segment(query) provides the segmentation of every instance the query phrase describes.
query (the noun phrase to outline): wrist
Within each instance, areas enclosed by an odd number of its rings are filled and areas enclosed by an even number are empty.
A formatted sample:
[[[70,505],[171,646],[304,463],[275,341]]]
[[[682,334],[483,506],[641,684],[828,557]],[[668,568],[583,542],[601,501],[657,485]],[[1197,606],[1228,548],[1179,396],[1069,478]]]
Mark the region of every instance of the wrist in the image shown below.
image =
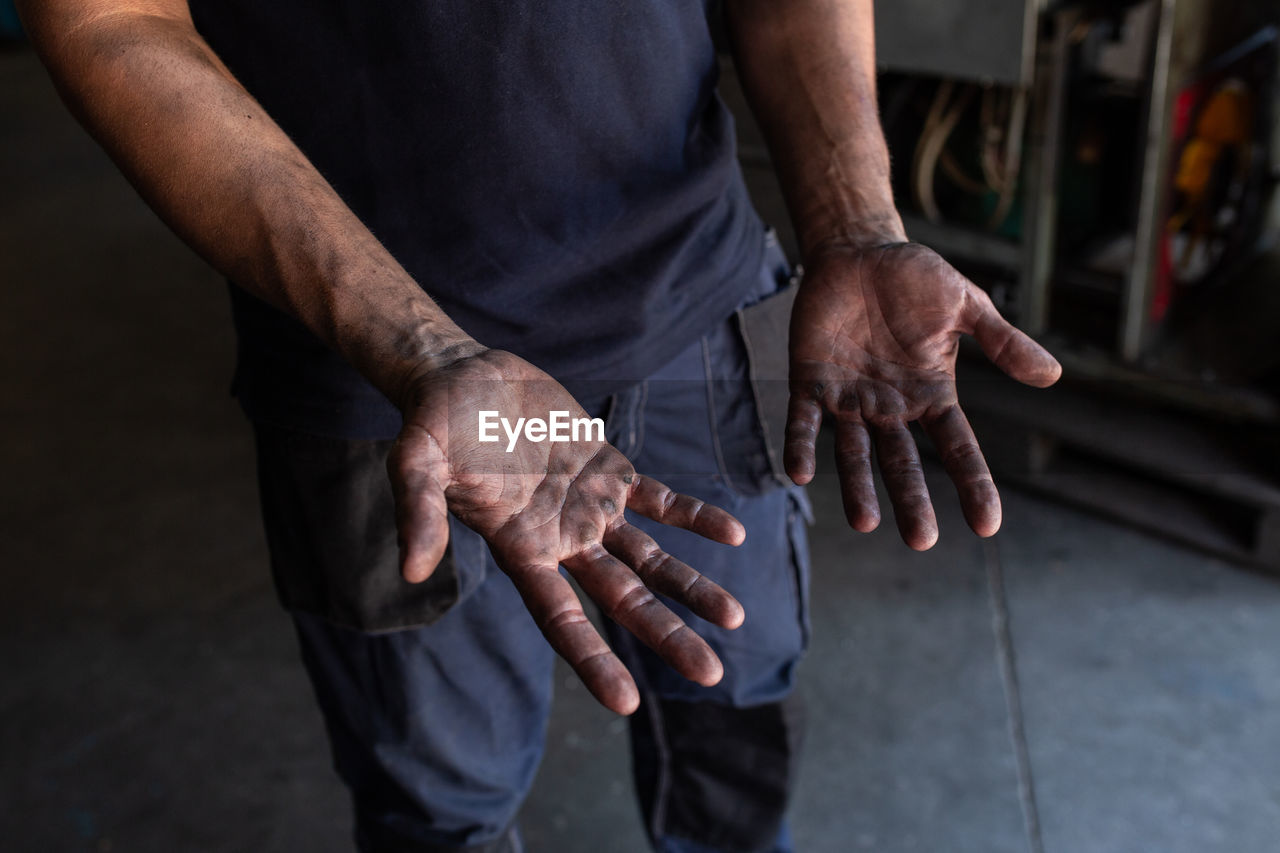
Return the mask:
[[[449,369],[460,362],[480,356],[491,350],[487,347],[459,331],[458,335],[440,339],[430,339],[421,342],[405,351],[399,367],[388,383],[385,393],[402,412],[406,412],[418,404],[418,390],[433,376]]]
[[[900,215],[893,209],[884,213],[865,216],[844,216],[804,230],[801,235],[801,256],[806,263],[813,263],[816,258],[829,251],[863,251],[869,249],[901,244],[909,242]]]

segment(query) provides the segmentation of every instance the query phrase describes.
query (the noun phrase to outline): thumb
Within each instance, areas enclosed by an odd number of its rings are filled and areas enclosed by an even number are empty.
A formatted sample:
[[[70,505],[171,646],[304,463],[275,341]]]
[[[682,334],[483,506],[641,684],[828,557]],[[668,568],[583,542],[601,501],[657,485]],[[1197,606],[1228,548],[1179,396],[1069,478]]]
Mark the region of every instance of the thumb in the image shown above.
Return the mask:
[[[402,574],[406,581],[417,583],[429,578],[443,557],[448,543],[449,531],[445,486],[448,480],[448,464],[445,455],[433,437],[424,431],[410,434],[407,430],[398,439],[387,463],[394,498]]]
[[[987,294],[975,285],[967,283],[965,321],[969,331],[975,337],[984,353],[995,365],[1012,378],[1029,385],[1043,388],[1051,385],[1059,379],[1062,369],[1058,361],[1042,346],[1002,317]]]

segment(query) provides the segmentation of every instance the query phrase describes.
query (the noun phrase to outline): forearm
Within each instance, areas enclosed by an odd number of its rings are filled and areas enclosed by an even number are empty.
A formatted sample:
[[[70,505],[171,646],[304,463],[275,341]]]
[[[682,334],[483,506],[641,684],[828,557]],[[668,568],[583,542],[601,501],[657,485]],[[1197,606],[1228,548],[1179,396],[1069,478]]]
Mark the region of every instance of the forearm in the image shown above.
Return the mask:
[[[726,11],[737,67],[750,103],[769,144],[805,258],[818,247],[833,243],[873,245],[906,240],[901,221],[894,205],[890,183],[889,156],[879,121],[875,85],[874,36],[871,0],[727,0]]]
[[[234,78],[197,34],[183,4],[155,3],[149,13],[115,6],[106,14],[86,10],[87,3],[28,3],[25,18],[34,41],[69,107],[115,160],[140,193],[168,224],[222,273],[265,300],[296,317],[399,404],[408,377],[426,365],[479,347],[450,321],[352,213],[314,167]]]

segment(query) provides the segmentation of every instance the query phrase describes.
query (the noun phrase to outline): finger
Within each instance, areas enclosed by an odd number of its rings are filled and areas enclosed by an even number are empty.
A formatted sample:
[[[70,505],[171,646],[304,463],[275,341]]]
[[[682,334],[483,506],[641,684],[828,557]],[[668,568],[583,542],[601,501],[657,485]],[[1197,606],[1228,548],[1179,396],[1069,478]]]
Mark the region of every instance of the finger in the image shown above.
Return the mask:
[[[916,550],[926,550],[935,544],[938,536],[936,519],[924,478],[918,450],[909,430],[901,420],[876,425],[876,450],[882,475],[894,509],[895,519],[904,543]]]
[[[388,458],[387,464],[392,486],[402,574],[406,581],[417,583],[429,578],[443,557],[448,543],[449,531],[445,487],[448,475],[448,467],[443,453],[432,437],[410,436],[399,439]]]
[[[939,454],[946,470],[956,487],[967,523],[979,535],[985,537],[994,535],[1000,527],[1002,514],[1000,499],[988,467],[969,422],[958,405],[951,405],[939,416],[923,419],[923,425]]]
[[[637,474],[632,481],[626,507],[650,519],[663,524],[688,530],[711,540],[734,546],[741,544],[745,538],[745,529],[739,521],[726,511],[693,497],[677,493],[658,481]]]
[[[813,478],[816,468],[816,441],[822,419],[822,408],[816,400],[801,396],[793,391],[790,397],[785,433],[784,454],[784,467],[788,475],[798,485],[808,484]]]
[[[724,589],[686,564],[668,554],[646,533],[633,525],[622,522],[608,529],[604,538],[604,546],[609,552],[632,568],[647,587],[685,605],[695,614],[712,623],[728,629],[735,629],[742,624],[744,617],[742,605]]]
[[[617,713],[625,715],[633,713],[639,705],[639,692],[629,672],[608,646],[586,616],[572,587],[553,565],[509,573],[535,622],[551,646],[574,670],[592,695],[603,705]]]
[[[837,422],[835,460],[845,513],[849,524],[860,532],[870,532],[878,527],[881,519],[879,505],[875,490],[871,462],[871,438],[864,422],[856,418],[842,417]]]
[[[602,547],[597,547],[565,561],[565,566],[590,597],[599,604],[605,614],[632,633],[684,677],[705,686],[711,686],[719,682],[723,674],[723,666],[711,648],[671,610],[661,603],[631,570]]]
[[[1017,380],[1036,387],[1047,387],[1057,381],[1061,374],[1061,366],[1051,354],[1031,338],[1004,319],[984,291],[971,283],[968,285],[965,321],[986,356],[1004,372]]]

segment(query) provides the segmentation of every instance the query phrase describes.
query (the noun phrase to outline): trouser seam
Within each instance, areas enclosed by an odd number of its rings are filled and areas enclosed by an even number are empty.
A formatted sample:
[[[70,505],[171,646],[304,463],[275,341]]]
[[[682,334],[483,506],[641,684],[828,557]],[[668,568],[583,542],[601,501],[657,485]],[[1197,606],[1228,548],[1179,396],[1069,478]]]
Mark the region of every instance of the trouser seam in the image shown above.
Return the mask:
[[[632,413],[632,456],[638,458],[643,449],[645,438],[645,419],[644,415],[648,396],[649,382],[646,378],[641,384],[639,396]]]
[[[700,340],[704,368],[707,409],[708,415],[708,426],[712,446],[718,470],[727,491],[735,495],[739,494],[728,474],[728,469],[721,444],[718,428],[718,413],[715,400],[714,379],[711,363],[711,355],[708,341],[706,337]]]

